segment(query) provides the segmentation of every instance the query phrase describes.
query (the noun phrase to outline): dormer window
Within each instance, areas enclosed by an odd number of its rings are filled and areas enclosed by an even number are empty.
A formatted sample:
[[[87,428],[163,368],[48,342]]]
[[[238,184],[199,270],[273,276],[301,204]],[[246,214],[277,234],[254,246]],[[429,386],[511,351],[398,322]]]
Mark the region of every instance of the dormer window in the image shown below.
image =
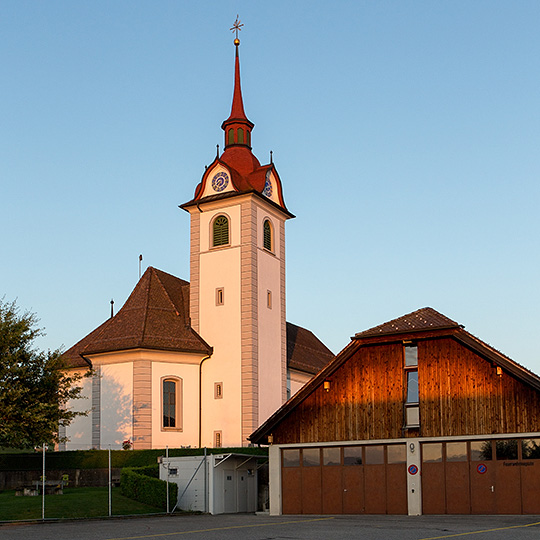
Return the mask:
[[[227,217],[223,215],[219,215],[214,221],[212,227],[212,246],[214,247],[223,246],[229,244],[229,221]]]

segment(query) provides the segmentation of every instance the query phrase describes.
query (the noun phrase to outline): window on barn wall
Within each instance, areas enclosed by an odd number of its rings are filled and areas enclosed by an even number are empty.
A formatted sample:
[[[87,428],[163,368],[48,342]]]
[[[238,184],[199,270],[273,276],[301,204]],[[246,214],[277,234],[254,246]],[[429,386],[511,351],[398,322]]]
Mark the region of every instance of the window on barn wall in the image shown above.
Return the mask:
[[[405,394],[405,428],[416,428],[420,426],[419,409],[419,395],[418,372],[418,350],[416,344],[405,342],[403,349],[404,358]]]
[[[174,430],[182,430],[182,416],[181,412],[182,394],[182,379],[174,377],[176,378],[162,378],[162,416],[163,420],[162,427],[165,430],[171,429]]]
[[[540,439],[529,439],[522,441],[522,459],[540,459]]]

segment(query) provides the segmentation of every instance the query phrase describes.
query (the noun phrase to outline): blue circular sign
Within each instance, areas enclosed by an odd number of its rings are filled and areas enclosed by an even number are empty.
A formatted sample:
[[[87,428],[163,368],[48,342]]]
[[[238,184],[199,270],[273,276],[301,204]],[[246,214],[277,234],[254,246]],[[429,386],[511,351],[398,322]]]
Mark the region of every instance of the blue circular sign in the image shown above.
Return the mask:
[[[487,466],[484,464],[482,463],[477,466],[477,472],[480,474],[485,474],[487,471]]]
[[[416,475],[418,472],[418,467],[415,465],[413,464],[409,466],[408,469],[409,474],[414,475]]]

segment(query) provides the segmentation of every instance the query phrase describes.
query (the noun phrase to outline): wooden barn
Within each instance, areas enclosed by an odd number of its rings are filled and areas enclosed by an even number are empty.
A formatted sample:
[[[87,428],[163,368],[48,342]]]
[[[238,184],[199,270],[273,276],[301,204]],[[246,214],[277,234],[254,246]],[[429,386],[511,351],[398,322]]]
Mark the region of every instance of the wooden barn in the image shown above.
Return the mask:
[[[342,513],[391,514],[540,514],[540,378],[466,331],[463,326],[430,308],[425,308],[357,334],[335,359],[249,437],[253,443],[270,444],[270,510],[272,514],[338,514]]]

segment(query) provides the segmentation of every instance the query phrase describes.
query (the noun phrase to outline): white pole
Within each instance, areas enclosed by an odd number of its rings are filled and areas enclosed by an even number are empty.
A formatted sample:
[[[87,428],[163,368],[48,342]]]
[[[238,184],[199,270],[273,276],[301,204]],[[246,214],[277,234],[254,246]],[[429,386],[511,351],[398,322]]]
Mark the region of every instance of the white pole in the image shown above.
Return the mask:
[[[170,465],[168,460],[169,456],[168,450],[168,446],[166,446],[166,455],[167,463],[166,468],[167,466],[166,483],[166,497],[167,513],[170,513],[169,508],[170,508],[169,495],[169,469]]]
[[[45,452],[46,448],[45,443],[43,443],[42,452],[42,519],[44,522],[45,518],[45,487],[46,483],[45,470]]]
[[[108,484],[109,488],[108,499],[108,507],[109,517],[111,517],[112,513],[112,502],[111,498],[112,492],[111,494],[112,488],[112,479],[111,458],[111,448],[109,445],[108,456],[109,476],[109,480]]]

